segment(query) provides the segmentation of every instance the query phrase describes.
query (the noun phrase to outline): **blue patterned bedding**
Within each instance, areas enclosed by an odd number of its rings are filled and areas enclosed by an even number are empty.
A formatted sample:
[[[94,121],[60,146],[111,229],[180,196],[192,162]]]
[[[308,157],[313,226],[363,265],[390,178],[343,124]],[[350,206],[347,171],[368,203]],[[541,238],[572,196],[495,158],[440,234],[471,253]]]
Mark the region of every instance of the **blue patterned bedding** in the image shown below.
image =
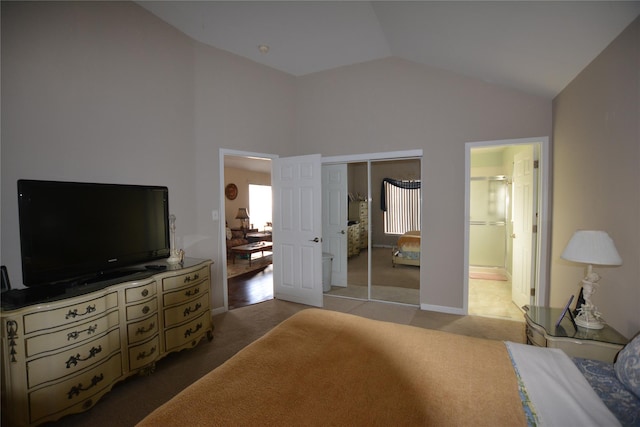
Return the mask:
[[[420,252],[418,251],[406,251],[398,250],[394,252],[394,256],[401,258],[412,260],[419,260],[420,258]]]
[[[624,384],[619,381],[613,364],[595,360],[576,358],[572,358],[573,361],[595,391],[609,409],[618,419],[623,426],[640,426],[640,399],[630,392]]]

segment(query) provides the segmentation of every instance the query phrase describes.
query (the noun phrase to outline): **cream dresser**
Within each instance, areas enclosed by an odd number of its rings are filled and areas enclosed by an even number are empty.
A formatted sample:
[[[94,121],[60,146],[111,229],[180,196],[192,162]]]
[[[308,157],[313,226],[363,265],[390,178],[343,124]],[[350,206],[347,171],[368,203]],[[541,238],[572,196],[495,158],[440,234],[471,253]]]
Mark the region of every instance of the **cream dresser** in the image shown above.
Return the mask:
[[[357,220],[360,226],[358,231],[359,233],[359,239],[358,244],[360,249],[368,249],[368,232],[369,228],[368,223],[368,201],[356,201],[349,203],[349,220]]]
[[[186,259],[182,265],[166,265],[166,270],[155,271],[142,268],[123,279],[117,279],[66,289],[37,289],[15,290],[3,295],[1,316],[2,324],[2,425],[30,426],[56,420],[66,415],[88,410],[118,382],[134,374],[152,372],[156,361],[171,352],[193,347],[204,337],[214,338],[210,310],[210,267],[213,262],[206,260]]]

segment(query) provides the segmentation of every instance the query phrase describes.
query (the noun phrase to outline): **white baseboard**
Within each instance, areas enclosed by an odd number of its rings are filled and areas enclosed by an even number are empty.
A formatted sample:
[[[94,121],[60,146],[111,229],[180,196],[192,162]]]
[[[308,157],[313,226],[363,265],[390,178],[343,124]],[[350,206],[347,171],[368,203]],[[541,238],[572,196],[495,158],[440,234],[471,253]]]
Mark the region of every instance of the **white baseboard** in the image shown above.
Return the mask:
[[[467,315],[462,308],[457,308],[444,306],[440,306],[427,304],[421,304],[420,306],[421,310],[431,311],[459,315]]]
[[[211,315],[213,316],[227,312],[228,311],[224,308],[226,307],[220,307],[212,309],[211,310]]]

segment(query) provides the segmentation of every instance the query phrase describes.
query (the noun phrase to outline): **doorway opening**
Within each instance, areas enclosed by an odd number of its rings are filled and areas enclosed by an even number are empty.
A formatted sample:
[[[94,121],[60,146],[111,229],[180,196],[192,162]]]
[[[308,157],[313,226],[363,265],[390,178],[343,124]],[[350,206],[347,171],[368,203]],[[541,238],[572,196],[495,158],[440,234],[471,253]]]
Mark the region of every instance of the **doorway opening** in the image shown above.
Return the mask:
[[[547,164],[548,138],[538,138],[474,143],[467,144],[466,156],[465,245],[465,309],[467,314],[523,321],[523,306],[530,304],[544,304],[548,292],[546,288],[546,230],[548,182],[548,169]]]
[[[225,305],[229,310],[273,299],[273,271],[271,243],[272,239],[271,172],[271,156],[240,152],[221,150],[221,180],[222,214],[221,223],[224,227],[223,235],[225,240],[223,253],[224,275],[225,282],[224,287]]]

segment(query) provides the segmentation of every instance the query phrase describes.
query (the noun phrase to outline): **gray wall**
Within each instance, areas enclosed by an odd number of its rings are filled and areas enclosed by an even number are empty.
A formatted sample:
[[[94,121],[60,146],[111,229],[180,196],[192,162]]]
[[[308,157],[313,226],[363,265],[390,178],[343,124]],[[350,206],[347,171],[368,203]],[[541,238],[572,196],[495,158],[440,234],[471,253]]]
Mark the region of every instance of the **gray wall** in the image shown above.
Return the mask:
[[[195,232],[195,195],[193,171],[195,167],[193,114],[194,64],[192,41],[132,3],[93,4],[80,2],[55,3],[51,2],[2,2],[2,263],[7,265],[13,285],[21,286],[21,279],[16,182],[19,178],[77,181],[164,185],[169,187],[171,211],[176,214],[181,236]]]
[[[293,144],[295,79],[291,76],[193,41],[132,2],[2,2],[2,111],[1,182],[2,188],[1,263],[8,266],[13,286],[22,287],[18,229],[16,181],[21,178],[164,185],[169,186],[171,211],[177,215],[177,246],[184,248],[188,256],[213,259],[213,307],[223,306],[219,223],[212,221],[212,209],[221,212],[219,188],[218,151],[223,148],[286,154]]]
[[[465,142],[544,136],[552,133],[552,101],[392,57],[296,78],[191,40],[133,3],[56,3],[2,2],[2,160],[1,256],[17,286],[21,283],[15,181],[24,178],[159,184],[169,186],[171,210],[177,215],[178,239],[189,255],[214,259],[213,307],[222,306],[219,223],[211,221],[211,210],[220,210],[218,151],[223,148],[287,155],[315,153],[331,156],[417,149],[425,151],[420,175],[424,183],[423,231],[428,237],[422,269],[422,304],[450,309],[463,307],[464,146]],[[551,292],[552,305],[561,305],[581,275],[578,267],[561,265],[557,256],[575,228],[580,226],[609,228],[626,264],[606,274],[607,288],[595,297],[613,325],[628,333],[637,329],[639,218],[638,101],[638,22],[606,50],[555,101],[553,258]]]
[[[570,83],[554,101],[554,200],[551,283],[551,306],[561,306],[571,294],[578,295],[580,281],[586,272],[584,266],[560,260],[560,256],[575,229],[602,229],[610,234],[623,260],[623,265],[618,267],[593,267],[601,275],[600,288],[592,299],[609,323],[628,337],[639,331],[640,278],[640,48],[640,18],[638,18],[578,76]]]
[[[299,78],[297,94],[297,154],[308,154],[322,147],[322,154],[331,156],[417,149],[423,149],[424,157],[420,175],[423,182],[423,233],[425,239],[423,264],[421,268],[421,303],[436,307],[463,308],[464,236],[465,142],[544,136],[551,135],[551,101],[440,70],[424,67],[405,60],[389,58],[331,70]]]

